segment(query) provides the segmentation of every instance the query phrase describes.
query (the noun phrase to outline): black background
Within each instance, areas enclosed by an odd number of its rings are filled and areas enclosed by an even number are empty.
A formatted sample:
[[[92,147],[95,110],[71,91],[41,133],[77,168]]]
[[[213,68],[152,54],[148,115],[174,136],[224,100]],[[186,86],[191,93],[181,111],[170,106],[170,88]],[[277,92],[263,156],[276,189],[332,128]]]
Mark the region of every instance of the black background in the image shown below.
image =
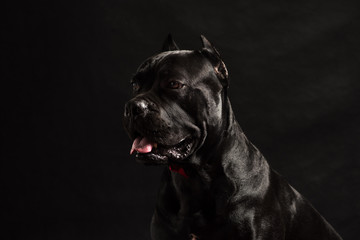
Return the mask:
[[[128,154],[131,144],[122,127],[123,106],[130,95],[130,79],[137,67],[145,58],[158,52],[167,34],[171,32],[181,49],[200,49],[199,35],[204,34],[220,51],[229,70],[231,83],[230,96],[237,118],[249,138],[263,153],[273,168],[279,172],[314,205],[345,239],[357,239],[360,210],[359,175],[360,97],[359,93],[360,25],[358,4],[345,1],[285,1],[281,2],[259,1],[118,1],[78,1],[68,2],[30,1],[4,7],[6,20],[1,23],[2,40],[1,91],[2,106],[1,189],[1,218],[6,231],[1,232],[1,239],[149,239],[149,225],[162,169],[158,167],[146,167],[136,163]]]

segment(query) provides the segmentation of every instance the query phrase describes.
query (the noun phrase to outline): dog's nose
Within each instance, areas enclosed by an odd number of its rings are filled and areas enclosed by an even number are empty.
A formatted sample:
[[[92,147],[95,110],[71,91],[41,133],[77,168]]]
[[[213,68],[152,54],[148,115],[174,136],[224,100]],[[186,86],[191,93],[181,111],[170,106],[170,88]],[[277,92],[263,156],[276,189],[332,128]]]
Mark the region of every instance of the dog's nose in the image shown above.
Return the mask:
[[[149,104],[146,100],[142,99],[136,99],[138,100],[133,100],[127,103],[125,107],[125,109],[124,116],[127,117],[131,117],[129,116],[135,117],[140,115],[144,116],[148,113],[149,109]]]

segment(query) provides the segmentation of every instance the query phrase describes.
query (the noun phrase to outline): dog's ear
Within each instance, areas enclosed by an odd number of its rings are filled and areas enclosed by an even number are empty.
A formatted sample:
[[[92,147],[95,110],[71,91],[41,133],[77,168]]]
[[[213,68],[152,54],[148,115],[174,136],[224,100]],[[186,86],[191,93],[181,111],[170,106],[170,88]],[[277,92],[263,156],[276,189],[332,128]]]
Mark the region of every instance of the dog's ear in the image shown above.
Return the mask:
[[[202,54],[206,56],[210,61],[213,64],[215,72],[217,76],[220,80],[224,87],[228,87],[228,71],[224,63],[221,58],[220,54],[219,53],[213,45],[202,35],[201,36],[201,40],[203,49],[201,50]]]
[[[174,51],[179,50],[178,46],[177,45],[173,39],[172,35],[170,34],[169,33],[163,44],[162,48],[162,52],[169,51]]]

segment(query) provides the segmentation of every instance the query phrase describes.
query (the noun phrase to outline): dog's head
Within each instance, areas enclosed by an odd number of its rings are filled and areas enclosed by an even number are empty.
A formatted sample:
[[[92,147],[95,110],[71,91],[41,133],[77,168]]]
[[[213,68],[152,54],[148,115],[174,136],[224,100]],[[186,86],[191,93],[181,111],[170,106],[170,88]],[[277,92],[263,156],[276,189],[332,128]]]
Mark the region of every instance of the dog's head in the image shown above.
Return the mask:
[[[228,75],[227,70],[217,51],[205,37],[201,36],[203,46],[202,50],[179,50],[170,34],[163,46],[162,52],[145,60],[140,66],[131,81],[133,98],[125,104],[124,119],[124,126],[133,142],[130,154],[136,152],[137,161],[147,164],[161,164],[180,163],[184,162],[204,144],[209,135],[209,131],[215,131],[222,122],[224,97],[228,84]]]

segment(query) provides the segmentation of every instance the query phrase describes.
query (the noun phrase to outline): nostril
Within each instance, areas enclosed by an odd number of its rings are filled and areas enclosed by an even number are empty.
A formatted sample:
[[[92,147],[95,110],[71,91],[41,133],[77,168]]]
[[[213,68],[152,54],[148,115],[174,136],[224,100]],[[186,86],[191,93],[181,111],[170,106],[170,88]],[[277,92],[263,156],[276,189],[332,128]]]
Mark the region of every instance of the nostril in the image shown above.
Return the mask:
[[[140,115],[142,112],[140,108],[136,105],[134,105],[132,109],[132,114],[135,116]]]
[[[129,105],[127,102],[125,105],[124,113],[124,117],[129,117],[130,116],[130,112]]]

